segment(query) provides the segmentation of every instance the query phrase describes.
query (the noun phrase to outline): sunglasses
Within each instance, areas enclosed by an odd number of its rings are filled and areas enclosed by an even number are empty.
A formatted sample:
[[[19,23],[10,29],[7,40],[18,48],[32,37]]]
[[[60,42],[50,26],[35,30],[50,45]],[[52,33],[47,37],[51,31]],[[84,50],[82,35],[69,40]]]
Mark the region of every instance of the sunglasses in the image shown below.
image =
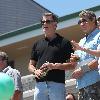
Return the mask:
[[[50,24],[55,21],[53,20],[44,20],[46,21],[42,20],[41,19],[41,24],[44,25],[44,23],[49,24]]]
[[[89,22],[85,19],[82,19],[78,21],[79,26],[82,22],[83,23]]]
[[[4,61],[4,59],[2,58],[0,58],[0,61]]]

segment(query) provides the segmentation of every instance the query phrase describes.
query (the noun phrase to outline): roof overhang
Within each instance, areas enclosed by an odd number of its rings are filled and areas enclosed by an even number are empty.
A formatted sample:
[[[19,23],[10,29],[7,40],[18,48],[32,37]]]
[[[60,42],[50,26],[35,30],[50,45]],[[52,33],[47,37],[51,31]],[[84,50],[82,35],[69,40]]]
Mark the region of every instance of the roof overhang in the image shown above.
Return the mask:
[[[11,44],[25,40],[30,39],[33,37],[37,37],[38,36],[43,35],[42,28],[41,30],[41,25],[42,24],[38,23],[37,24],[22,28],[23,29],[20,29],[10,32],[0,35],[0,47],[6,46]],[[61,30],[67,28],[65,29],[72,27],[73,26],[77,26],[78,18],[79,20],[78,14],[81,12],[76,12],[78,13],[75,13],[61,17],[60,16],[57,30]],[[90,10],[94,11],[97,16],[99,16],[100,14],[100,6],[95,6],[97,7],[90,8]]]

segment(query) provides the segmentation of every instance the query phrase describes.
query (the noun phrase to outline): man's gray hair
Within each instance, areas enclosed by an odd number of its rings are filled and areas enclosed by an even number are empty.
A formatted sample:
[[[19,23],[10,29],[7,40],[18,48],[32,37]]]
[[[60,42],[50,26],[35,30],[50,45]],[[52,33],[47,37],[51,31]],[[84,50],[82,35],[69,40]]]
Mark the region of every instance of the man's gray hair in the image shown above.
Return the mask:
[[[96,21],[96,16],[94,12],[92,11],[87,10],[83,10],[79,15],[79,17],[85,17],[90,20],[93,21],[95,19]]]

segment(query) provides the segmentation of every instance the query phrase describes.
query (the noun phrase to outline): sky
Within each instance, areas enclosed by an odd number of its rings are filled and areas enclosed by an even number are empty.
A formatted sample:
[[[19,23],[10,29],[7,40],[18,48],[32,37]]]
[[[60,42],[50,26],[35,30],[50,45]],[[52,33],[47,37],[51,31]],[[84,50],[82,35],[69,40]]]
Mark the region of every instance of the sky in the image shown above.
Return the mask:
[[[54,13],[60,17],[66,15],[72,14],[72,13],[80,11],[84,9],[86,9],[100,5],[100,0],[33,0],[35,1],[47,9]]]

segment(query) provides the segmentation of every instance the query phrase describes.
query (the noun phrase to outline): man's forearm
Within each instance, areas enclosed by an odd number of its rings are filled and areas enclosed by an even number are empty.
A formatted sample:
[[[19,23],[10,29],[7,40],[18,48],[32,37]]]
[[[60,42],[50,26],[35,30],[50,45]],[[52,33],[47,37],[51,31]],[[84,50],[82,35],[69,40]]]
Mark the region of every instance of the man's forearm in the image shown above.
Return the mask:
[[[15,91],[15,92],[12,98],[10,99],[13,100],[22,100],[22,93],[23,95],[22,91],[16,90]]]
[[[83,51],[95,56],[100,57],[100,50],[91,50],[86,48],[82,48]]]
[[[28,70],[33,73],[35,73],[36,69],[35,66],[34,66],[30,64],[29,65]]]
[[[36,61],[32,60],[30,60],[29,64],[28,69],[30,72],[35,73],[36,69],[35,65],[36,67]]]
[[[91,70],[94,69],[98,68],[98,61],[94,59],[94,60],[89,63],[88,65]]]
[[[95,59],[93,60],[89,63],[82,66],[80,66],[80,67],[83,72],[83,73],[96,69],[98,67],[98,63]]]
[[[77,63],[71,62],[67,63],[61,63],[55,64],[55,69],[66,70],[71,70],[75,68],[76,64]]]

